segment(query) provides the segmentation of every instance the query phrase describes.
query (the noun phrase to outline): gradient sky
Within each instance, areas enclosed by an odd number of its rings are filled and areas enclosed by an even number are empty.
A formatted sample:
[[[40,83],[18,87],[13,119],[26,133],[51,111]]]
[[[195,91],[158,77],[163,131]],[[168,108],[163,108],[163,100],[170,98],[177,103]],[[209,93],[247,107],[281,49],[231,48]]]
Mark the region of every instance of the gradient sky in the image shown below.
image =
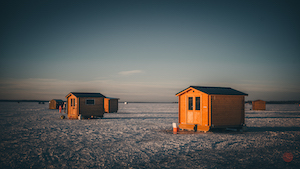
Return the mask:
[[[262,99],[267,100],[300,100],[300,1],[280,0],[260,1],[190,0],[171,1],[161,0],[112,1],[86,0],[79,1],[49,0],[38,0],[18,1],[11,0],[1,2],[0,7],[1,16],[0,63],[1,68],[0,77],[0,99],[63,99],[70,91],[99,92],[110,97],[118,97],[122,101],[177,101],[175,94],[191,85],[230,87],[249,94],[246,100]]]

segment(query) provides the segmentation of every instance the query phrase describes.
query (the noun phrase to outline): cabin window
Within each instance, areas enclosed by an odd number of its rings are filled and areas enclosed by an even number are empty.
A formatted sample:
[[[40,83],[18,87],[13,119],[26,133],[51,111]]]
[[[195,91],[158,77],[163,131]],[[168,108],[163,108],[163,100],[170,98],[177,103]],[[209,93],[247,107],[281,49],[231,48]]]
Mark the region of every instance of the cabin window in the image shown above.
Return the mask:
[[[193,110],[193,97],[189,97],[188,100],[188,110]]]
[[[196,105],[195,110],[200,110],[200,97],[196,97],[195,99],[196,103],[195,107]]]
[[[75,106],[75,99],[70,99],[70,104],[71,106]]]
[[[94,105],[94,99],[86,99],[86,105]]]

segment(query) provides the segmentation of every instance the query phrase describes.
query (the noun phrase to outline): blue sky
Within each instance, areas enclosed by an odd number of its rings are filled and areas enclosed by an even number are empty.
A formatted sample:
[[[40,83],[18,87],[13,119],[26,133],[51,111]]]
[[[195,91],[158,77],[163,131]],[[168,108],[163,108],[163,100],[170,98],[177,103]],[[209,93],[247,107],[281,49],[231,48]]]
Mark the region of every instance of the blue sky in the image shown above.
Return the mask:
[[[70,91],[99,92],[110,97],[118,97],[122,101],[177,101],[175,94],[191,85],[230,87],[249,94],[246,100],[262,99],[267,100],[300,100],[300,3],[296,1],[278,1],[274,0],[266,1],[210,1],[206,0],[200,1],[89,1],[9,1],[1,3],[1,44],[0,99],[63,99]]]

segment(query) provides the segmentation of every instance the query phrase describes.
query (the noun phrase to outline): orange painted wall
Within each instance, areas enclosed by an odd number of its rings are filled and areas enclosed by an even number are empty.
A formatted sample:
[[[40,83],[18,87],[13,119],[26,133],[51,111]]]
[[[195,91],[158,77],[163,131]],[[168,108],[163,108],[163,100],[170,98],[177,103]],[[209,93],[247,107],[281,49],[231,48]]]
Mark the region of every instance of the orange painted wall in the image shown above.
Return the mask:
[[[208,94],[198,91],[199,90],[190,89],[178,96],[179,110],[179,123],[182,124],[194,124],[206,126],[208,125],[208,117],[209,107]],[[200,97],[200,110],[195,110],[195,97]],[[193,110],[188,110],[188,99],[189,97],[193,97]]]
[[[255,100],[257,101],[252,101],[252,110],[265,110],[266,108],[266,102],[262,100]]]
[[[79,107],[78,98],[76,96],[72,95],[68,97],[67,100],[67,106],[68,118],[70,118],[77,119],[79,114],[79,112],[78,105]],[[71,99],[75,99],[75,103],[71,106]]]

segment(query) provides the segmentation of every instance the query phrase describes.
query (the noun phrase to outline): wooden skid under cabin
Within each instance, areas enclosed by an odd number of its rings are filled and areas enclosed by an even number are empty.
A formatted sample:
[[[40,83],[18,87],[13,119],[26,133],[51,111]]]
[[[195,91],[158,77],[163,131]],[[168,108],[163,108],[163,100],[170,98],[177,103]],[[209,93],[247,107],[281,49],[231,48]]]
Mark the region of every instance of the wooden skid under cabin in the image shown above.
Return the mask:
[[[209,87],[195,86],[191,86],[176,94],[177,97],[178,95],[179,113],[178,112],[179,128],[181,129],[199,131],[208,131],[215,128],[242,128],[245,124],[244,100],[244,96],[247,96],[247,94],[230,88],[224,87]]]
[[[100,93],[83,93],[75,92],[71,92],[66,96],[67,100],[67,106],[68,118],[71,119],[78,119],[79,114],[80,115],[84,118],[88,118],[92,116],[94,117],[98,117],[102,118],[104,113],[104,100],[105,96]]]

